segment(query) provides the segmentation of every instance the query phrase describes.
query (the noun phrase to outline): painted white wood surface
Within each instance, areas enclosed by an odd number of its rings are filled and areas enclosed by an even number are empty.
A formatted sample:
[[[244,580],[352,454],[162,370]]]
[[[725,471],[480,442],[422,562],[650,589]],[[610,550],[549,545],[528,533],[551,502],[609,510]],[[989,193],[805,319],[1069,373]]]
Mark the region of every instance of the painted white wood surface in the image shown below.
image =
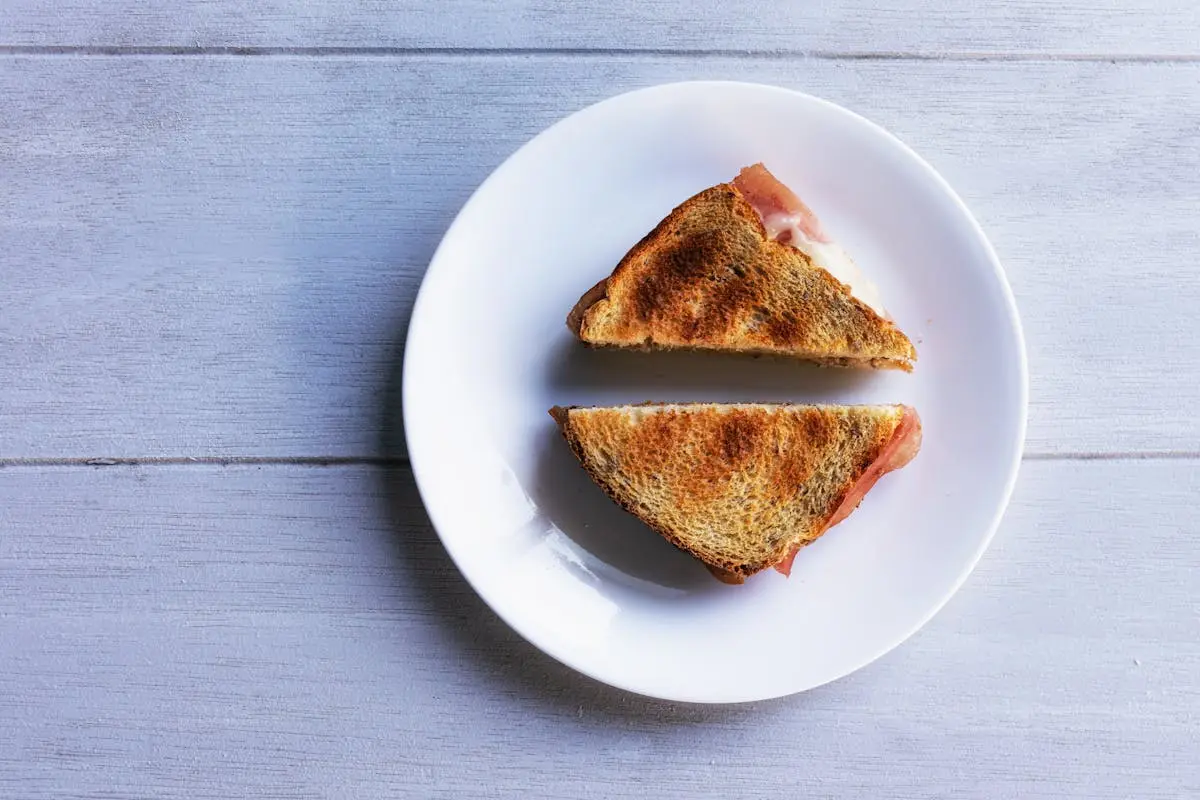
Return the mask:
[[[1031,453],[1200,452],[1200,422],[1184,410],[1200,403],[1200,228],[1200,63],[874,61],[699,59],[615,56],[195,57],[10,56],[0,58],[0,265],[5,283],[0,342],[0,458],[247,456],[365,456],[378,454],[381,426],[395,433],[395,389],[406,321],[420,276],[445,227],[474,187],[515,148],[560,116],[623,89],[686,78],[743,78],[805,89],[842,103],[884,124],[922,152],[957,188],[991,236],[1013,283],[1027,332],[1032,373]]]
[[[1200,6],[1187,0],[1023,1],[953,6],[924,0],[555,3],[548,0],[169,2],[164,0],[0,0],[0,797],[723,797],[727,796],[1176,798],[1200,796],[1200,510],[1200,425],[1190,411],[1200,399],[1200,230]],[[404,461],[397,392],[404,331],[417,283],[441,234],[471,190],[518,145],[564,114],[625,89],[688,78],[731,78],[789,85],[847,104],[897,132],[943,172],[977,214],[1005,263],[1025,321],[1033,377],[1029,458],[998,539],[961,593],[912,641],[860,673],[800,697],[736,708],[684,707],[640,699],[589,682],[534,651],[488,612],[455,571],[430,529],[406,469],[366,466],[372,457]],[[162,462],[240,456],[235,467]],[[141,459],[137,466],[85,467],[108,456]]]
[[[669,0],[575,3],[541,0],[502,3],[491,0],[447,0],[443,2],[368,0],[269,0],[251,3],[224,0],[184,3],[163,0],[5,0],[0,3],[0,46],[139,47],[278,47],[520,48],[730,50],[857,53],[1092,54],[1135,56],[1192,56],[1200,54],[1200,7],[1190,0],[1008,0],[1002,3],[948,3],[937,0],[840,0],[836,2],[795,2],[791,0],[731,0],[721,3],[680,3]]]
[[[1200,568],[1200,470],[1195,460],[1029,462],[998,538],[962,592],[912,641],[854,676],[798,697],[741,707],[689,707],[644,700],[592,683],[540,655],[492,616],[460,578],[429,527],[406,469],[276,466],[9,467],[0,476],[0,797],[680,797],[769,796],[1183,798],[1200,792],[1200,628],[1194,579]]]

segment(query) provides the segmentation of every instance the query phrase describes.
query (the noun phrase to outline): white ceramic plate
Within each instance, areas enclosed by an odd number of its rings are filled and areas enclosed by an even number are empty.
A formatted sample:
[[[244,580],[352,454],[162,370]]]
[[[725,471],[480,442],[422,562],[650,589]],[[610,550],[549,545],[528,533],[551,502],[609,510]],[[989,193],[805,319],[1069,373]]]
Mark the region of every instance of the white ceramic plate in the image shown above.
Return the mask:
[[[731,702],[771,698],[815,687],[862,667],[911,635],[949,599],[983,553],[1009,497],[1021,457],[1027,403],[1024,346],[1012,295],[992,248],[964,205],[931,167],[883,129],[836,105],[800,93],[759,85],[707,82],[665,85],[619,96],[578,112],[539,135],[494,172],[462,209],[430,264],[412,317],[404,371],[404,415],[411,462],[429,515],[454,561],[485,601],[528,641],[582,673],[633,692],[680,701]],[[790,579],[769,570],[736,587],[717,583],[702,566],[612,504],[577,465],[546,410],[556,404],[614,404],[647,401],[905,402],[918,408],[924,423],[924,447],[910,466],[881,480],[855,514],[797,557]],[[889,310],[919,349],[914,374],[825,370],[793,362],[699,354],[594,351],[582,347],[567,331],[563,319],[581,294],[611,271],[622,255],[678,203],[760,160],[806,201],[882,291]]]

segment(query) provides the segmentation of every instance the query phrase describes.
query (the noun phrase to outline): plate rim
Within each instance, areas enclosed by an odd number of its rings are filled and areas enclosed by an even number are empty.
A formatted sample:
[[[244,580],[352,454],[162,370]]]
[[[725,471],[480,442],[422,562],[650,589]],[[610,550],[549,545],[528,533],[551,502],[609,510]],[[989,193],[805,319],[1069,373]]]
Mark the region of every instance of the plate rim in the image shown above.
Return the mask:
[[[1024,332],[1014,294],[998,255],[977,219],[946,179],[926,160],[895,134],[864,116],[837,103],[803,91],[760,82],[728,80],[687,80],[655,84],[615,94],[573,110],[533,136],[504,158],[473,191],[444,232],[423,274],[406,331],[402,371],[401,408],[408,464],[424,508],[440,542],[461,576],[487,607],[526,642],[567,667],[591,679],[636,695],[674,702],[708,705],[724,705],[766,701],[807,692],[858,672],[905,643],[943,609],[971,575],[991,543],[1010,504],[1024,456],[1028,424],[1029,392],[1028,355]],[[471,578],[439,524],[438,514],[428,501],[427,477],[414,456],[410,400],[416,391],[411,373],[410,347],[428,301],[430,280],[445,249],[467,214],[493,182],[497,182],[512,169],[519,156],[583,114],[595,113],[604,107],[636,96],[709,87],[733,88],[767,92],[815,104],[873,130],[899,148],[948,197],[966,222],[973,239],[980,245],[998,284],[1016,349],[1019,404],[1015,441],[1001,497],[978,545],[948,588],[917,622],[847,670],[818,683],[781,692],[730,693],[718,698],[651,692],[618,678],[599,674],[551,642],[538,641],[492,603]]]

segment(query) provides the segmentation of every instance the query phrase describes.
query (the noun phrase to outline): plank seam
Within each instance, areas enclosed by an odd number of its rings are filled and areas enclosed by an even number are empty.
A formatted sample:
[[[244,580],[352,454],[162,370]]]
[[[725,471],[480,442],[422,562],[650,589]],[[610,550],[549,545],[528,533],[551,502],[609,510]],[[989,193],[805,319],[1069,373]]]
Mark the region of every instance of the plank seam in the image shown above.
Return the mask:
[[[38,458],[0,458],[0,468],[43,467],[90,467],[95,468],[129,466],[295,466],[318,467],[358,466],[407,467],[411,464],[405,456],[307,456],[285,457],[263,456],[199,456],[195,457],[138,457]],[[1032,462],[1079,461],[1131,461],[1200,460],[1200,451],[1180,451],[1085,452],[1081,451],[1057,453],[1026,453],[1023,460]]]
[[[350,466],[406,466],[410,463],[407,457],[365,456],[304,456],[290,457],[256,456],[199,456],[195,457],[122,457],[56,458],[0,458],[0,468],[39,467],[108,467],[131,466],[183,466],[200,465],[223,466],[289,465],[323,467]]]
[[[1200,459],[1200,450],[1160,450],[1158,451],[1125,451],[1105,452],[1073,451],[1038,453],[1026,453],[1023,458],[1027,461],[1116,461],[1139,460],[1189,460]]]
[[[343,57],[370,58],[475,57],[600,57],[705,58],[739,58],[757,60],[914,61],[1040,62],[1175,63],[1200,63],[1200,54],[1159,54],[1147,53],[1113,54],[1090,53],[955,51],[876,51],[715,49],[657,48],[506,48],[313,46],[309,47],[231,46],[0,45],[0,56],[205,57]]]

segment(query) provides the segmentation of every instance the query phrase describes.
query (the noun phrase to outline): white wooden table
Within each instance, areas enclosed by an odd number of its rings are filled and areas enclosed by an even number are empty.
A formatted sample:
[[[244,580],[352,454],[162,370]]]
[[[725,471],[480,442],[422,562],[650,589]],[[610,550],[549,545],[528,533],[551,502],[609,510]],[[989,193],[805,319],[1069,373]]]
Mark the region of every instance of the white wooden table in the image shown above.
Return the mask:
[[[1200,797],[1200,209],[1200,6],[1190,0],[1012,0],[984,5],[888,0],[591,3],[381,0],[206,0],[0,0],[0,798],[16,797],[1023,797]],[[442,232],[473,188],[515,148],[558,117],[622,90],[685,78],[747,79],[803,89],[861,111],[913,144],[960,191],[994,241],[1013,283],[1026,328],[1033,377],[1028,452],[1014,501],[995,542],[964,589],[918,636],[866,670],[808,694],[752,706],[704,708],[653,702],[593,684],[544,657],[500,623],[458,576],[429,526],[407,468],[397,400],[405,326],[419,279]]]

